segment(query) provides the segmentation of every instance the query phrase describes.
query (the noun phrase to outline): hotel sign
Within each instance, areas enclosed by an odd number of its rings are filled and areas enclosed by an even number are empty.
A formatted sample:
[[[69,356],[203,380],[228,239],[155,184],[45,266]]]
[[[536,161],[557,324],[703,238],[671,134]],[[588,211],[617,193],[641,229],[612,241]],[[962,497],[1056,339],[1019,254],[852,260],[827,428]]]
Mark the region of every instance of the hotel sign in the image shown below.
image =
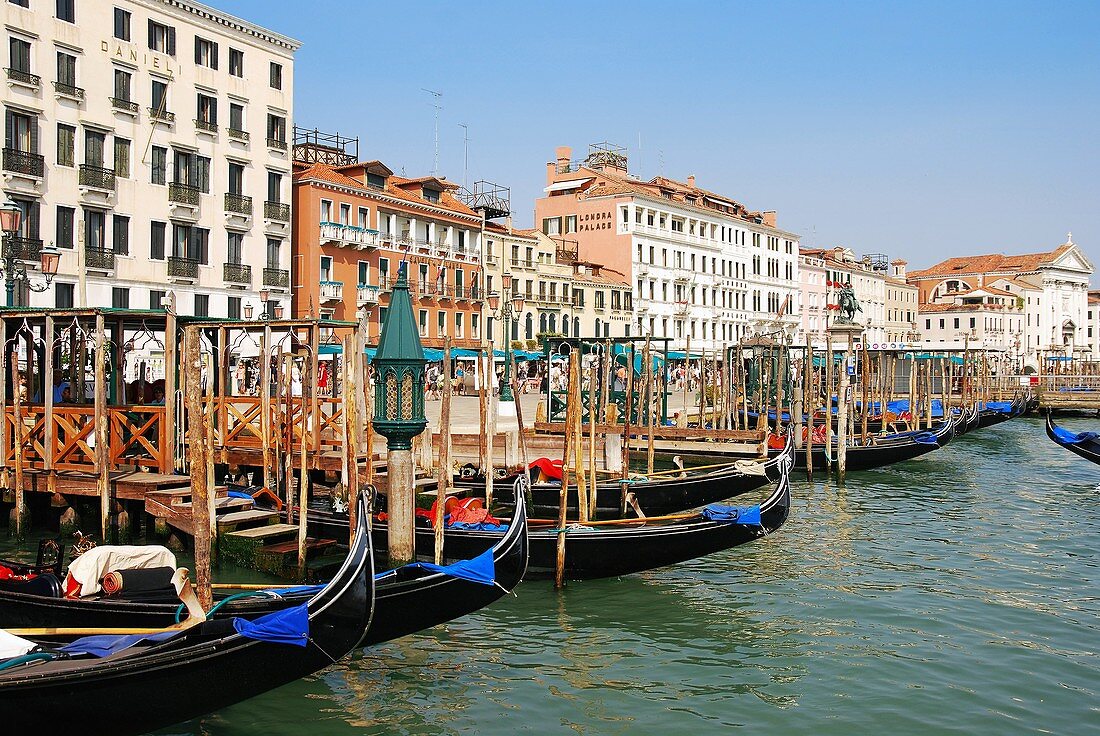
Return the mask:
[[[150,52],[146,50],[137,48],[131,44],[124,44],[113,41],[102,40],[100,45],[101,51],[108,55],[112,60],[141,65],[150,70],[161,72],[171,77],[179,70],[179,64],[173,70],[173,60],[168,56]]]
[[[610,210],[605,212],[589,213],[578,216],[578,231],[589,231],[609,229],[613,228],[613,216]]]

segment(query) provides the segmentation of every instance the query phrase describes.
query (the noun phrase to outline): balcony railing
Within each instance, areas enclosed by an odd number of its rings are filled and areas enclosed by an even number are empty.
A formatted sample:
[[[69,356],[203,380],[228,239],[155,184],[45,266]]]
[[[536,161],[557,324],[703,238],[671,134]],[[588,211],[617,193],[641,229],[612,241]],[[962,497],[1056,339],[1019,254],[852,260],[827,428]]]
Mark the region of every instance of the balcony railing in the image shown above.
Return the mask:
[[[197,279],[199,262],[196,260],[182,257],[170,256],[168,259],[168,278],[175,278]]]
[[[21,237],[7,237],[4,241],[4,251],[13,255],[16,259],[26,261],[34,261],[36,262],[40,260],[43,241],[40,239]]]
[[[343,283],[335,281],[320,281],[320,298],[322,302],[337,301],[342,301],[343,297],[342,293]]]
[[[363,285],[358,285],[357,290],[357,305],[372,304],[378,303],[379,290],[379,286]]]
[[[130,113],[137,114],[139,110],[139,105],[135,102],[127,99],[112,97],[110,99],[111,104],[114,109]]]
[[[226,212],[231,212],[250,216],[253,212],[252,197],[233,193],[226,193],[224,200],[224,208]]]
[[[37,88],[41,85],[41,80],[39,76],[25,71],[11,68],[6,68],[7,78],[13,81],[33,86]]]
[[[228,283],[239,284],[251,286],[252,281],[251,270],[251,266],[246,264],[232,263],[225,263],[223,267],[223,280]]]
[[[115,264],[115,253],[111,250],[100,248],[86,246],[84,250],[85,260],[85,268],[95,270],[106,271],[110,271],[114,270]]]
[[[169,183],[168,196],[170,202],[194,206],[198,207],[200,199],[200,190],[196,187],[185,184],[173,182]]]
[[[263,285],[267,287],[289,288],[290,275],[288,270],[265,267],[262,275]]]
[[[44,170],[44,159],[42,155],[11,148],[3,148],[3,170],[42,178]]]
[[[250,138],[249,132],[231,127],[228,130],[228,135],[230,139],[236,140],[244,142],[248,142]]]
[[[154,107],[150,107],[146,109],[151,118],[171,124],[174,123],[175,119],[174,113],[166,110],[161,110]]]
[[[80,164],[78,179],[79,185],[99,189],[112,191],[115,189],[116,175],[114,169],[109,169],[99,166],[87,164]]]
[[[331,222],[320,222],[320,236],[323,242],[327,241],[343,245],[347,244],[360,246],[375,247],[379,246],[379,235],[377,231],[371,229]]]
[[[268,137],[267,140],[267,146],[274,149],[283,150],[283,151],[287,150],[287,142],[281,139]]]
[[[56,93],[78,99],[83,100],[85,96],[85,90],[77,86],[55,81],[53,85]]]
[[[214,134],[216,134],[218,130],[218,126],[215,122],[211,122],[199,119],[195,119],[194,122],[196,129],[202,131]]]
[[[264,215],[265,219],[283,222],[290,222],[290,205],[286,203],[275,202],[269,201],[265,201],[264,206]]]

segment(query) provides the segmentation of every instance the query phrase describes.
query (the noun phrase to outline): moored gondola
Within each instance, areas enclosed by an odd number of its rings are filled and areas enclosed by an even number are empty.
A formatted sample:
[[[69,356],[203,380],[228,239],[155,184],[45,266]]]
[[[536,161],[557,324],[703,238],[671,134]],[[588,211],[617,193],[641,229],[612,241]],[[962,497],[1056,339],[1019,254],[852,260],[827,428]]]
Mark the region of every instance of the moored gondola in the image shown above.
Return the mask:
[[[94,648],[87,638],[63,644],[56,636],[40,644],[39,650],[0,660],[0,708],[4,709],[6,729],[15,734],[33,733],[43,729],[118,736],[145,733],[237,703],[325,668],[357,647],[368,630],[373,610],[374,592],[373,559],[365,505],[360,502],[356,540],[332,581],[305,602],[252,622],[230,619],[207,621],[184,629],[150,635],[122,649],[97,656],[81,653]]]
[[[979,411],[979,419],[978,428],[985,428],[999,424],[1021,415],[1026,411],[1027,403],[1025,396],[1017,395],[1009,402],[987,402]]]
[[[850,443],[846,450],[846,471],[868,470],[914,459],[940,448],[949,443],[954,436],[956,424],[962,419],[957,414],[951,421],[941,422],[939,426],[931,430],[916,431],[881,437],[870,437],[867,444]],[[812,449],[813,470],[824,470],[836,465],[835,448],[815,444]],[[797,451],[795,455],[795,468],[806,468],[805,451]]]
[[[1046,421],[1046,433],[1051,440],[1060,446],[1096,464],[1100,464],[1100,433],[1092,432],[1075,433],[1055,425],[1050,412],[1047,412]]]

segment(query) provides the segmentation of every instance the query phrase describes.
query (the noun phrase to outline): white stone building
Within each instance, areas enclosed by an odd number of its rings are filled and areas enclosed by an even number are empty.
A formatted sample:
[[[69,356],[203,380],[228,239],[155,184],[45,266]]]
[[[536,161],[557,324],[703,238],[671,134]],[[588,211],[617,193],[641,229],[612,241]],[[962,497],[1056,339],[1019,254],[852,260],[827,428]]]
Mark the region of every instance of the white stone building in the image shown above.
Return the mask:
[[[863,338],[870,344],[880,344],[886,341],[886,291],[887,265],[883,256],[869,256],[857,257],[849,248],[838,247],[831,249],[805,249],[801,251],[804,263],[812,263],[814,268],[824,270],[825,306],[816,312],[806,303],[813,300],[820,287],[813,288],[811,284],[803,284],[807,292],[803,297],[804,324],[810,324],[815,316],[823,320],[818,330],[825,330],[840,314],[835,308],[838,303],[838,293],[845,284],[850,284],[862,310],[855,315],[855,321],[865,327]]]
[[[245,300],[257,305],[260,290],[269,290],[268,310],[289,305],[291,164],[286,135],[292,129],[293,61],[299,42],[198,3],[181,0],[9,0],[0,5],[9,53],[0,99],[6,115],[1,185],[5,195],[25,210],[20,236],[11,243],[31,265],[45,242],[61,250],[59,272],[51,288],[40,294],[21,288],[16,302],[37,306],[105,306],[159,309],[166,294],[173,292],[177,313],[239,317]],[[42,283],[32,267],[31,281]]]

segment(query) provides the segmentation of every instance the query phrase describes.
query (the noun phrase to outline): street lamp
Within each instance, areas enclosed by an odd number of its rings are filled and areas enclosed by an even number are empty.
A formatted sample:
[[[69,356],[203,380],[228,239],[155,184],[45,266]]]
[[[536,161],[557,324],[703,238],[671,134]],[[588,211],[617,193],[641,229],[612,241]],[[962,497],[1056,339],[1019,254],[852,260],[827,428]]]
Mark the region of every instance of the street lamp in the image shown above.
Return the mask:
[[[501,300],[501,295],[494,292],[488,295],[489,306],[498,320],[502,321],[505,335],[504,346],[505,358],[503,384],[500,394],[500,402],[515,402],[514,394],[510,383],[512,359],[511,340],[511,323],[514,317],[518,321],[524,306],[524,299],[521,293],[517,292],[513,294],[513,277],[506,272],[502,277],[503,295],[503,304]]]
[[[2,269],[6,287],[6,303],[8,307],[14,306],[14,293],[16,281],[22,281],[31,292],[43,292],[49,287],[58,270],[60,254],[52,245],[41,249],[39,256],[41,273],[45,276],[45,285],[37,286],[31,283],[29,275],[14,242],[21,225],[23,213],[21,208],[13,202],[9,200],[0,205],[0,229],[3,235]]]
[[[261,304],[260,314],[257,316],[261,320],[266,320],[273,318],[277,320],[282,318],[283,312],[283,307],[281,303],[277,301],[269,314],[268,305],[270,298],[270,293],[268,289],[264,289],[259,292],[259,297]],[[244,316],[245,320],[251,320],[254,312],[254,308],[250,303],[246,303],[243,308]]]

